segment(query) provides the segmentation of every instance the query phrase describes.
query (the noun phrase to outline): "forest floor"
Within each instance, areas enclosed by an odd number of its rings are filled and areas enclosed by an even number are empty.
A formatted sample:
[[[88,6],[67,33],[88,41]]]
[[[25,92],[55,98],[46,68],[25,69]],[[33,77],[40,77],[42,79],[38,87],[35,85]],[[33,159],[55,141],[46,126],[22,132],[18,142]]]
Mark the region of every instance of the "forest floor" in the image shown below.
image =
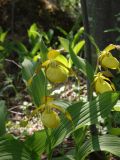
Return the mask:
[[[28,119],[28,115],[35,109],[34,103],[33,105],[32,100],[28,93],[23,83],[23,87],[20,93],[18,93],[11,97],[7,98],[8,108],[9,113],[7,126],[7,130],[8,132],[13,134],[16,136],[21,137],[23,138],[24,136],[33,134],[35,131],[40,130],[43,128],[40,118],[40,115],[33,117],[29,120],[27,124],[23,123]],[[55,97],[55,99],[60,99],[65,100],[71,102],[75,102],[80,100],[82,101],[86,101],[87,99],[87,91],[86,80],[81,76],[79,76],[80,80],[80,85],[75,82],[75,79],[71,78],[63,85],[62,84],[58,85],[54,88],[54,90],[51,95]],[[4,99],[6,99],[5,96]]]

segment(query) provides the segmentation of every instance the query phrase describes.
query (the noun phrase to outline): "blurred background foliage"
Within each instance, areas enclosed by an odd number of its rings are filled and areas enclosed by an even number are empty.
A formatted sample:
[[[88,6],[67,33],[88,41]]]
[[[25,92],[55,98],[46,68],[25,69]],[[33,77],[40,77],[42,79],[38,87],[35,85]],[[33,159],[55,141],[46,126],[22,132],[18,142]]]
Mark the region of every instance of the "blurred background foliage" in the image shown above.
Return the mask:
[[[51,28],[53,29],[57,29],[54,27],[58,26],[66,30],[67,31],[69,31],[75,22],[77,17],[80,12],[81,5],[79,0],[53,0],[31,0],[27,1],[23,0],[0,0],[0,16],[1,14],[0,26],[1,26],[6,30],[10,30],[11,33],[13,38],[13,35],[18,37],[17,35],[21,35],[23,36],[26,32],[26,31],[30,26],[32,23],[36,22],[42,30],[44,28],[45,32],[46,31]]]

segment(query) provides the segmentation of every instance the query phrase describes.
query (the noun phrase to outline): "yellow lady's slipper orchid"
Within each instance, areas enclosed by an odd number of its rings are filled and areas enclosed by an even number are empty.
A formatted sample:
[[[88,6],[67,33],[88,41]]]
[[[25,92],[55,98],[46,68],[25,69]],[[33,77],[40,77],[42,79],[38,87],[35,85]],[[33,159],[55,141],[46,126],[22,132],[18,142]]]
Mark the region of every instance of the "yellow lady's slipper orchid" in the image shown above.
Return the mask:
[[[51,50],[50,52],[49,50],[47,57],[48,59],[41,64],[43,65],[38,65],[32,77],[29,79],[27,84],[30,86],[32,83],[34,77],[38,74],[39,74],[40,71],[43,67],[45,70],[46,76],[50,82],[55,83],[61,83],[67,80],[67,79],[69,75],[69,73],[72,73],[71,69],[70,69],[68,60],[62,55],[61,55],[59,51],[55,50]]]
[[[104,52],[100,55],[99,59],[100,65],[103,67],[111,69],[117,69],[119,66],[119,60],[118,62],[117,58],[113,57],[111,53],[109,52]]]
[[[49,112],[46,108],[45,111],[42,113],[41,118],[42,122],[44,125],[45,126],[49,128],[57,128],[58,127],[60,123],[60,119],[58,115],[55,111],[49,110]]]
[[[118,69],[120,64],[119,65],[119,60],[118,62],[117,58],[114,57],[110,52],[110,51],[115,49],[118,47],[115,45],[111,44],[107,46],[101,53],[101,54],[98,59],[101,66],[105,68],[114,69]]]
[[[67,80],[69,73],[70,72],[66,69],[68,68],[65,68],[65,67],[61,65],[56,62],[51,62],[47,68],[46,71],[46,75],[49,81],[53,83],[61,83]]]
[[[96,78],[94,80],[94,86],[96,93],[103,93],[109,91],[115,91],[115,87],[113,83],[111,82],[109,78],[107,78],[100,73],[99,72],[96,76]]]
[[[55,111],[52,110],[55,109],[63,113],[68,120],[71,121],[72,121],[72,118],[69,112],[65,109],[62,107],[55,104],[54,103],[54,99],[53,97],[45,96],[44,98],[43,96],[42,104],[43,105],[41,105],[34,110],[31,115],[32,116],[40,112],[41,112],[41,119],[44,125],[49,128],[54,128],[58,127],[59,123],[60,123],[60,119],[58,115]]]
[[[44,66],[45,70],[46,76],[49,81],[53,83],[61,83],[67,80],[69,73],[69,64],[66,58],[57,51],[56,50],[52,50],[48,52],[48,60],[45,61],[42,65],[43,68]]]

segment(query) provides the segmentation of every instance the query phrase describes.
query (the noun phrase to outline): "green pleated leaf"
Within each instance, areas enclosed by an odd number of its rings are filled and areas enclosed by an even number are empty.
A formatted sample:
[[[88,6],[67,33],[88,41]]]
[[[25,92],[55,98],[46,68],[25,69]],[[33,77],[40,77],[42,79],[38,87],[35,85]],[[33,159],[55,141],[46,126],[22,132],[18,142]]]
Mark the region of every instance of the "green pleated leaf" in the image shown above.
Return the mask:
[[[5,127],[6,119],[7,113],[7,109],[5,103],[5,101],[1,100],[0,103],[0,136],[4,135],[6,130]]]
[[[25,144],[29,149],[32,153],[37,153],[39,155],[45,151],[46,139],[47,139],[46,135],[45,130],[43,130],[35,132],[32,136],[28,137],[26,141],[25,140]]]
[[[0,34],[0,42],[4,42],[8,32],[3,32],[1,33]]]
[[[4,51],[5,48],[1,45],[0,46],[0,51]]]
[[[30,53],[32,56],[36,55],[36,54],[40,49],[41,38],[42,37],[38,38],[35,44],[30,52]]]
[[[82,127],[74,131],[75,141],[76,146],[80,146],[84,141],[86,137],[86,131],[88,128],[89,127],[85,126],[83,127]]]
[[[50,43],[54,35],[54,30],[53,29],[49,29],[47,33],[48,41]]]
[[[46,92],[46,84],[45,80],[46,82],[45,76],[43,71],[41,70],[39,74],[33,78],[32,82],[29,88],[30,90],[30,92],[33,98],[36,105],[39,106],[42,102],[44,96],[45,98]]]
[[[28,86],[28,88],[29,92],[31,95],[36,105],[38,106],[40,105],[42,100],[45,95],[46,91],[46,84],[45,80],[46,81],[44,73],[42,70],[37,75],[33,76],[35,71],[36,65],[37,67],[36,63],[33,62],[27,59],[25,59],[22,64],[22,71],[23,77],[25,81]],[[28,81],[31,79],[32,80],[30,84],[28,85]]]
[[[26,82],[27,81],[33,76],[36,66],[35,62],[33,62],[30,60],[26,58],[25,58],[22,64],[22,68],[23,66],[22,71],[23,78]]]
[[[77,55],[83,47],[85,43],[85,42],[86,41],[82,40],[76,44],[73,50],[74,50],[75,54]]]
[[[34,23],[33,23],[28,30],[28,35],[30,43],[34,46],[38,37],[40,37],[40,33],[38,32],[38,28],[36,24]]]
[[[55,28],[60,31],[64,36],[67,36],[68,34],[64,29],[58,26]]]
[[[55,100],[52,102],[56,105],[60,106],[65,109],[67,109],[72,103],[69,102],[64,100]],[[82,102],[81,101],[81,103],[82,103]]]
[[[120,136],[120,128],[110,128],[109,131],[109,133],[113,135]]]
[[[40,45],[40,51],[42,62],[46,61],[47,59],[47,55],[48,51],[47,47],[42,39],[41,38]]]
[[[75,66],[79,68],[82,73],[86,76],[87,76],[88,79],[92,82],[93,81],[94,71],[91,65],[84,59],[80,57],[79,57],[76,55],[71,47],[70,45],[70,47],[69,50],[70,48],[69,52],[72,60]]]
[[[114,107],[113,107],[112,111],[115,111],[120,112],[120,100],[118,100],[118,101]]]
[[[71,114],[73,121],[75,131],[76,130],[86,125],[97,124],[102,116],[102,118],[106,118],[110,113],[111,109],[115,104],[117,101],[119,97],[119,93],[115,92],[106,92],[106,93],[99,95],[97,98],[90,102],[83,104],[83,102],[78,102],[69,106],[67,109],[67,111]],[[66,119],[64,115],[62,115],[61,118],[61,122],[60,126],[52,131],[51,139],[53,148],[62,142],[66,136],[68,136],[72,131],[73,133],[73,126],[71,122]]]
[[[80,128],[78,127],[86,125],[96,124],[100,121],[99,120],[100,117],[105,118],[109,115],[112,108],[116,103],[119,97],[119,93],[117,92],[106,92],[102,94],[101,94],[95,98],[95,99],[90,102],[85,103],[84,105],[80,107],[78,102],[76,105],[75,103],[75,105],[73,104],[73,108],[71,107],[67,110],[71,113],[72,117],[73,115],[74,122],[76,126],[76,128]],[[76,111],[77,112],[73,113],[73,109],[74,108],[76,107]]]
[[[0,160],[32,160],[33,158],[31,152],[25,147],[23,142],[20,141],[8,136],[9,137],[0,137]]]
[[[59,40],[63,48],[68,52],[69,52],[69,40],[65,38],[61,37],[58,37]]]
[[[84,32],[84,27],[81,27],[74,36],[73,39],[72,44],[72,46],[73,48],[80,39],[80,37]]]
[[[96,51],[97,54],[99,55],[101,53],[99,48],[95,41],[95,39],[90,35],[86,34],[86,35],[89,39],[91,43],[94,47]]]
[[[28,53],[28,51],[26,47],[23,43],[20,42],[16,44],[18,46],[13,49],[20,55],[27,55]]]
[[[89,155],[91,152],[98,151],[106,151],[111,153],[119,157],[120,157],[120,138],[116,136],[110,135],[104,135],[102,136],[98,136],[100,137],[94,136],[89,140],[84,143],[79,149],[78,153],[78,157],[80,157],[80,160],[85,160],[85,157]]]

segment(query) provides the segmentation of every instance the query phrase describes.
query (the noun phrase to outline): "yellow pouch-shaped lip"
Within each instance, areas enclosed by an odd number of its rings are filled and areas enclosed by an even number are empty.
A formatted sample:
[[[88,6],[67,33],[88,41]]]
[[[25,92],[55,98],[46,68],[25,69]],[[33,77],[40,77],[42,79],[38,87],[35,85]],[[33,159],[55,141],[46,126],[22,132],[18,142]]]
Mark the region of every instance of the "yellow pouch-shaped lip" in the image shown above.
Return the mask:
[[[53,83],[61,83],[66,81],[68,77],[69,73],[69,72],[66,68],[61,65],[57,65],[55,66],[49,65],[47,69],[46,70],[46,75],[49,81]]]
[[[95,84],[95,89],[97,93],[103,93],[109,91],[113,91],[113,90],[110,84],[106,81],[102,79],[98,79]]]
[[[109,45],[102,51],[100,57],[99,55],[98,60],[101,66],[105,68],[114,69],[118,69],[120,64],[119,65],[119,60],[118,62],[117,58],[114,57],[110,52],[110,51],[115,49],[118,47],[115,45],[111,44]]]
[[[44,125],[45,126],[48,128],[57,128],[58,127],[60,123],[60,119],[58,115],[55,111],[50,110],[50,111],[45,110],[42,114],[41,117],[42,122]]]
[[[117,69],[119,66],[119,61],[114,57],[113,57],[111,53],[106,53],[103,57],[103,59],[102,57],[100,62],[101,66],[112,69]]]
[[[103,93],[109,91],[115,91],[115,87],[113,83],[112,83],[110,79],[104,76],[103,76],[101,72],[99,72],[96,76],[94,80],[94,86],[96,93]]]

